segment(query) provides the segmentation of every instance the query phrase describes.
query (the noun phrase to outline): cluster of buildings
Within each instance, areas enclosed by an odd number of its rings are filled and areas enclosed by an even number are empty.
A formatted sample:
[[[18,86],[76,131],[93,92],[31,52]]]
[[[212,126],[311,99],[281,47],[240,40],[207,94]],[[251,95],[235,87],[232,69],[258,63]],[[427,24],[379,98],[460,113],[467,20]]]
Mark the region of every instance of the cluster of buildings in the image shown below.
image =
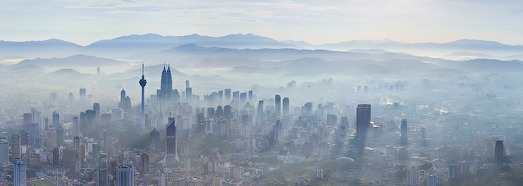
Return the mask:
[[[105,109],[98,103],[93,103],[91,108],[77,114],[52,112],[51,118],[45,117],[36,108],[23,115],[20,131],[0,137],[0,163],[13,169],[12,181],[14,185],[29,185],[29,171],[32,178],[43,179],[58,185],[205,185],[300,184],[304,185],[324,180],[328,177],[341,183],[355,177],[368,179],[375,182],[392,180],[399,172],[407,172],[399,183],[407,185],[439,185],[445,178],[452,179],[465,174],[473,174],[485,164],[478,160],[464,158],[467,150],[442,147],[436,148],[427,147],[427,128],[419,125],[410,126],[406,118],[396,115],[384,121],[373,121],[371,104],[358,104],[354,107],[339,108],[333,101],[314,106],[312,102],[306,102],[303,106],[291,107],[291,98],[280,95],[268,98],[258,98],[253,90],[235,91],[230,89],[218,90],[202,97],[194,94],[187,80],[184,92],[173,88],[170,66],[164,67],[161,77],[161,87],[146,101],[144,88],[148,84],[143,73],[139,82],[141,89],[141,102],[139,108],[134,108],[125,90],[121,90],[120,101],[116,107]],[[300,169],[310,170],[310,177],[292,177],[280,178],[273,173],[279,168],[300,163]],[[326,176],[326,170],[333,167],[312,168],[307,162],[327,162],[334,159],[339,164]],[[503,140],[495,142],[495,160],[499,165],[504,163]],[[79,105],[87,105],[86,88],[81,88],[79,92]],[[439,160],[423,157],[422,153],[439,154]],[[69,106],[74,105],[74,96],[69,94]],[[477,159],[475,150],[470,157]],[[455,152],[459,152],[459,157],[455,158]],[[391,110],[399,109],[396,104]],[[362,170],[369,173],[361,174]]]

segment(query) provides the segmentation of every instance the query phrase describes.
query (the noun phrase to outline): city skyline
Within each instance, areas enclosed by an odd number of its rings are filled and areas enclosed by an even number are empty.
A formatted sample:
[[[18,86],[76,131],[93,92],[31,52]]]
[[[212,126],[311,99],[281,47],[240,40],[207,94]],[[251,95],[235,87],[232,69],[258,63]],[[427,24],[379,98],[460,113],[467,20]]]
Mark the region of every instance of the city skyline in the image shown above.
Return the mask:
[[[154,33],[165,35],[184,35],[199,34],[213,36],[221,36],[234,33],[251,33],[273,38],[277,40],[297,40],[317,44],[333,43],[354,40],[377,40],[388,39],[408,43],[431,42],[441,43],[462,39],[490,40],[514,45],[523,43],[520,34],[523,29],[519,22],[523,17],[521,2],[513,0],[505,1],[503,3],[487,1],[433,1],[429,0],[419,1],[406,0],[390,2],[348,0],[350,1],[333,1],[328,2],[266,1],[243,2],[231,1],[220,2],[204,1],[195,2],[145,1],[95,1],[73,2],[56,1],[46,2],[32,1],[0,3],[0,21],[2,21],[2,40],[18,41],[41,40],[56,38],[86,45],[99,40],[114,38],[124,35]],[[37,14],[40,19],[33,19]],[[28,6],[37,4],[41,6]]]

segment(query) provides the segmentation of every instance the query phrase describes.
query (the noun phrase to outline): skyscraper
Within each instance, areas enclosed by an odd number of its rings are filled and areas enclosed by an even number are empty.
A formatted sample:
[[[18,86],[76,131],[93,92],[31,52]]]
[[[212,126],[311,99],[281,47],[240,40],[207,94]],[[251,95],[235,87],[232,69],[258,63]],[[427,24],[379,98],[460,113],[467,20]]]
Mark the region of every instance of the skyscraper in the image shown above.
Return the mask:
[[[20,134],[13,134],[12,137],[11,146],[12,154],[12,158],[13,160],[18,158],[19,160],[21,157],[22,152],[21,145],[21,141]]]
[[[9,142],[7,140],[0,138],[0,165],[3,164],[9,163]]]
[[[408,145],[408,141],[407,130],[408,132],[407,125],[407,119],[402,119],[401,122],[401,141],[400,139],[401,146],[406,146]]]
[[[83,106],[86,102],[86,89],[84,88],[80,88],[79,91],[79,96],[80,104]]]
[[[141,107],[140,120],[141,124],[140,122],[142,128],[145,128],[145,114],[144,107],[145,103],[144,94],[144,87],[146,86],[147,82],[145,78],[144,77],[144,64],[142,64],[142,76],[140,80],[139,79],[139,83],[141,87]]]
[[[169,118],[168,124],[166,126],[166,155],[165,164],[171,164],[177,162],[179,162],[179,160],[177,152],[177,128],[175,124],[175,120],[173,117]]]
[[[148,170],[149,164],[149,154],[146,153],[142,153],[140,156],[140,172],[142,175],[148,173],[149,169]]]
[[[159,96],[162,101],[170,101],[173,93],[172,83],[172,79],[170,67],[169,65],[166,71],[165,66],[165,64],[162,72],[161,81],[160,95]]]
[[[495,158],[496,162],[500,164],[503,163],[504,155],[504,148],[503,141],[501,140],[496,140],[495,149]]]
[[[26,186],[27,184],[27,164],[23,161],[19,159],[15,159],[13,163],[14,165],[13,171],[14,177],[13,181],[14,185],[15,186]]]
[[[51,127],[57,128],[55,127],[59,126],[60,122],[59,113],[55,111],[55,112],[52,113],[52,125]]]
[[[134,167],[131,165],[121,165],[116,168],[116,180],[117,186],[134,186]]]
[[[281,118],[281,96],[279,95],[275,95],[275,108],[276,118],[279,119]]]
[[[231,89],[227,89],[223,90],[225,91],[225,104],[230,104],[231,98]]]
[[[100,117],[100,113],[101,115],[100,110],[100,103],[93,103],[93,109],[95,112],[95,119],[97,119],[97,121]]]
[[[189,80],[186,80],[186,92],[185,90],[186,95],[185,95],[187,102],[191,102],[192,98],[192,89],[189,84]]]
[[[158,152],[160,149],[160,133],[154,127],[153,131],[150,132],[149,139],[149,149],[153,152]]]
[[[358,139],[365,140],[367,135],[369,126],[370,126],[371,114],[371,105],[369,104],[358,104],[356,112],[356,136]]]
[[[285,116],[289,115],[290,109],[290,102],[288,97],[284,97],[283,99],[282,112],[283,112],[282,115]]]

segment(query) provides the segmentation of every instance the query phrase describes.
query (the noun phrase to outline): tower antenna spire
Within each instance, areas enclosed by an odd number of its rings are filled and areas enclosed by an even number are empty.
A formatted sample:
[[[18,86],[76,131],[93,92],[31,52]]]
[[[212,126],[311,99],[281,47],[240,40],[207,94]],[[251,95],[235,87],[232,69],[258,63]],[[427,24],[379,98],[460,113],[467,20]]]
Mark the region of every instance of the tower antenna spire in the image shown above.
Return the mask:
[[[144,75],[144,63],[142,61],[142,78]]]

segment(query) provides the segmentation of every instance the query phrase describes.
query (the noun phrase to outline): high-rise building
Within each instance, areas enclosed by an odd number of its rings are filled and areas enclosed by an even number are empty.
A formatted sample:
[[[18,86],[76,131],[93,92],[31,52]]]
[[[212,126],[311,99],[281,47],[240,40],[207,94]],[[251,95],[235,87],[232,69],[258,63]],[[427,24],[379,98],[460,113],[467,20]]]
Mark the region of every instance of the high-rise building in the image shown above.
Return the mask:
[[[231,89],[227,89],[223,90],[225,91],[225,104],[230,104],[231,98]]]
[[[371,116],[371,105],[369,104],[358,104],[356,111],[356,136],[358,139],[365,140],[367,135],[369,126],[370,126]]]
[[[14,185],[15,186],[26,186],[27,184],[27,164],[23,161],[19,159],[15,159],[13,163],[14,165],[13,171],[14,177],[13,181]]]
[[[78,155],[76,150],[72,148],[64,148],[63,151],[63,156],[62,167],[71,170],[75,170],[77,161],[78,161]]]
[[[167,68],[167,71],[165,68],[165,64],[162,73],[161,80],[160,95],[158,95],[161,101],[170,101],[173,95],[172,81],[172,77],[170,68],[170,64]]]
[[[68,102],[70,103],[68,103],[71,108],[74,104],[74,96],[71,91],[68,96]]]
[[[401,137],[400,142],[402,146],[408,146],[408,140],[407,131],[408,131],[407,124],[407,119],[402,119],[401,122]]]
[[[192,98],[192,89],[189,84],[189,80],[186,80],[186,89],[185,94],[187,95],[185,95],[187,102],[191,102]]]
[[[166,153],[165,164],[171,164],[179,161],[177,150],[177,128],[175,124],[175,119],[171,117],[171,119],[170,117],[168,123],[166,126]]]
[[[131,165],[121,165],[116,168],[116,182],[117,186],[134,186],[134,167]]]
[[[283,100],[282,111],[282,115],[285,116],[289,115],[290,109],[290,102],[288,97],[284,97]]]
[[[144,64],[142,64],[142,76],[140,80],[139,79],[139,83],[141,87],[141,104],[140,121],[140,126],[143,128],[145,128],[145,109],[144,111],[145,105],[145,96],[144,89],[147,83],[146,79],[144,77]]]
[[[56,146],[55,149],[54,147],[52,151],[53,159],[53,166],[56,167],[60,167],[60,152],[58,148]]]
[[[495,158],[496,162],[500,164],[503,163],[504,155],[504,148],[503,141],[501,140],[496,140],[495,149]]]
[[[150,132],[149,139],[149,147],[152,152],[159,152],[160,150],[160,134],[155,128]]]
[[[100,103],[93,103],[93,110],[95,111],[95,115],[96,119],[99,119],[101,114],[100,111]]]
[[[123,104],[125,101],[126,96],[126,92],[123,88],[121,91],[120,101],[119,108],[122,108],[123,110]]]
[[[263,100],[259,100],[256,114],[256,120],[259,121],[259,122],[264,120],[264,102]]]
[[[281,142],[282,138],[282,122],[281,124],[280,120],[277,120],[273,127],[272,134],[272,139],[274,143],[278,143]]]
[[[79,100],[81,105],[85,105],[86,103],[86,89],[84,88],[80,88],[79,91]]]
[[[275,110],[276,118],[279,119],[281,118],[281,96],[279,95],[275,95]]]
[[[19,160],[21,157],[22,152],[21,145],[21,139],[20,134],[14,134],[12,135],[11,148],[12,158],[13,160],[18,158]]]
[[[97,186],[108,186],[108,179],[107,162],[107,155],[104,153],[103,152],[100,156],[98,172],[97,177]]]
[[[55,111],[55,112],[52,113],[52,126],[50,126],[56,128],[58,125],[59,127],[60,121],[59,113]]]
[[[251,103],[252,105],[254,98],[253,91],[251,90],[248,91],[248,95],[249,99],[248,97],[249,103]]]
[[[9,142],[7,140],[0,138],[0,165],[9,163]]]
[[[140,173],[143,175],[148,173],[149,171],[149,154],[145,153],[142,153],[140,156]]]

